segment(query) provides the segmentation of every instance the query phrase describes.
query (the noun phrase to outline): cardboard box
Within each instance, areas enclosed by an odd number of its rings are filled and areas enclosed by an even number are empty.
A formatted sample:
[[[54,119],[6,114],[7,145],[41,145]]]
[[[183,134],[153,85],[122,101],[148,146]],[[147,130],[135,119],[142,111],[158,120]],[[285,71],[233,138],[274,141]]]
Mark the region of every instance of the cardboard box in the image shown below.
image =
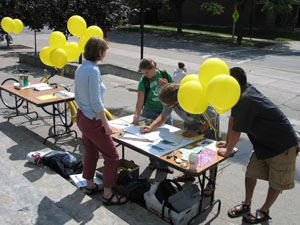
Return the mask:
[[[128,170],[132,177],[138,179],[139,177],[139,166],[134,163],[134,161],[130,161],[125,159],[121,159],[119,160],[118,169],[118,173],[122,171],[123,170]],[[96,171],[96,177],[100,177],[98,178],[102,179],[102,177],[104,169],[104,165],[103,167],[97,168]]]

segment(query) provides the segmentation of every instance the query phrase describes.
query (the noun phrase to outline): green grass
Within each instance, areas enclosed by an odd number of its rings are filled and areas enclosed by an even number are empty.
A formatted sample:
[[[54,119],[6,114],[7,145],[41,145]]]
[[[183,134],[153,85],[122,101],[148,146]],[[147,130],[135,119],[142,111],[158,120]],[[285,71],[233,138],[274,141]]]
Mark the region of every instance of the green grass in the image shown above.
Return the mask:
[[[237,44],[235,36],[235,43],[232,43],[232,30],[228,28],[209,27],[201,28],[196,29],[196,28],[191,26],[183,28],[183,32],[180,34],[177,33],[177,28],[170,26],[152,26],[152,24],[149,28],[147,25],[144,29],[144,33],[151,33],[163,36],[172,37],[183,37],[189,39],[208,42],[212,42],[228,44]],[[300,33],[276,32],[251,30],[251,35],[252,36],[251,40],[248,36],[249,31],[245,30],[243,33],[243,40],[241,45],[245,46],[256,47],[264,47],[272,45],[274,40],[278,41],[283,41],[300,40]],[[121,26],[117,29],[136,32],[140,32],[139,26]],[[264,40],[258,40],[255,38],[266,39]]]

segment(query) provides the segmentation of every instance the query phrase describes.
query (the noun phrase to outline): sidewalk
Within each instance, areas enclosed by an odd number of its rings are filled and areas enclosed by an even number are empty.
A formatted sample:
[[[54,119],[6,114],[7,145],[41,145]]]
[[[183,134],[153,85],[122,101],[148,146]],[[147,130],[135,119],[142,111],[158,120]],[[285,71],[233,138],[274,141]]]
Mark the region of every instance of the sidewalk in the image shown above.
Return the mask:
[[[42,140],[51,130],[51,119],[40,112],[41,119],[30,122],[24,118],[20,117],[7,122],[5,117],[11,113],[0,104],[0,127],[1,147],[0,176],[3,182],[1,182],[0,224],[163,224],[167,224],[156,216],[133,203],[129,203],[122,207],[118,208],[102,206],[100,195],[93,199],[86,196],[80,191],[47,168],[37,167],[26,163],[26,152],[48,148],[69,151],[77,157],[82,157],[84,151],[80,140],[76,140],[72,137],[56,140],[46,146],[42,145]],[[231,219],[227,216],[227,210],[234,205],[238,204],[243,198],[244,188],[244,174],[251,150],[251,146],[247,137],[243,135],[238,145],[240,150],[238,154],[219,165],[216,192],[216,198],[222,201],[221,213],[216,215],[216,208],[198,218],[195,224],[212,224],[216,225],[233,224],[241,224],[241,218]],[[295,65],[291,63],[289,71],[275,71],[271,66],[267,68],[261,66],[253,69],[253,64],[242,65],[249,73],[250,80],[260,87],[267,96],[280,105],[293,124],[296,130],[300,133],[299,96],[299,84],[300,78]],[[160,67],[172,72],[179,61],[185,61],[189,73],[197,73],[200,65],[205,60],[204,55],[210,53],[218,53],[220,49],[230,51],[240,51],[240,48],[205,43],[201,44],[153,36],[146,36],[144,56],[154,58]],[[105,106],[118,117],[133,113],[135,109],[137,81],[125,78],[113,72],[102,77],[107,88],[105,95]],[[140,50],[138,43],[140,34],[114,31],[109,34],[109,42],[110,48],[103,63],[109,64],[137,72],[140,55]],[[272,208],[270,214],[273,219],[269,224],[278,225],[287,224],[294,225],[298,224],[300,217],[297,212],[300,207],[300,198],[299,194],[300,186],[300,161],[298,156],[297,163],[296,180],[294,189],[282,193]],[[18,61],[14,52],[1,49],[0,54],[1,63],[0,68],[1,81],[10,76],[17,76],[11,73]],[[255,190],[252,208],[256,209],[262,204],[266,196],[267,182],[259,181]],[[149,159],[129,150],[126,153],[126,158],[133,159],[141,167],[140,172],[148,173],[145,169]],[[16,44],[33,47],[33,34],[28,32],[23,35],[13,37]],[[292,52],[294,60],[289,58],[289,62],[296,62],[299,58],[299,42],[290,44],[287,52]],[[37,79],[42,74],[42,69],[25,65],[21,66],[28,68],[31,74],[30,79]],[[38,34],[38,50],[47,45],[47,39],[50,32]],[[228,117],[228,113],[221,116],[221,133],[226,134]],[[222,55],[230,67],[236,66],[237,58]],[[56,76],[53,81],[67,83],[73,82],[70,78]],[[159,179],[162,175],[154,172],[149,177]],[[16,49],[17,52],[34,51],[31,49]],[[247,53],[251,54],[251,49],[246,49]],[[217,216],[214,220],[210,221],[214,216]]]

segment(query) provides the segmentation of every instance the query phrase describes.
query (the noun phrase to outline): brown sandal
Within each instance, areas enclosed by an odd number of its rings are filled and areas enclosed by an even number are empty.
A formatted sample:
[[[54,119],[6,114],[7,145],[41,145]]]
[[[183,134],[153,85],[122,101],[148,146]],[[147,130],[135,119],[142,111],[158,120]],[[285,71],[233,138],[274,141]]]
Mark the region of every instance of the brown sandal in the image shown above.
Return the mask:
[[[127,202],[127,198],[124,202],[121,202],[121,199],[125,196],[118,195],[114,193],[112,193],[111,197],[107,198],[103,197],[103,204],[108,206],[117,205],[122,205],[126,203]],[[118,200],[115,202],[112,201],[115,195],[116,199]]]
[[[97,184],[96,183],[94,188],[87,188],[86,186],[85,190],[86,188],[86,192],[84,192],[88,195],[93,195],[97,193],[97,192],[101,192],[105,189],[102,187],[103,188],[98,188],[101,186]]]
[[[254,216],[252,213],[248,213],[247,215],[243,216],[243,221],[247,223],[254,224],[260,223],[268,220],[272,219],[269,215],[269,211],[267,212],[263,211],[259,209],[257,209]],[[259,214],[260,213],[264,216],[259,218]]]

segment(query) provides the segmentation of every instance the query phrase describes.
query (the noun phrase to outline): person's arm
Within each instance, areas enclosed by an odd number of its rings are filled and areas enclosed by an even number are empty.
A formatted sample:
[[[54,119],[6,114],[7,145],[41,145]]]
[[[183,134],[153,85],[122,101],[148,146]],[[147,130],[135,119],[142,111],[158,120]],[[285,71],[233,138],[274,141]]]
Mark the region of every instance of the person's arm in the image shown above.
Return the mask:
[[[199,135],[200,133],[204,133],[208,128],[209,130],[209,124],[206,120],[198,129],[198,131],[196,130],[187,130],[182,133],[183,136],[186,137],[195,137]]]
[[[141,114],[142,109],[144,104],[145,93],[142,91],[138,91],[138,96],[136,105],[136,109],[133,122],[131,122],[135,125],[138,125],[139,117]]]
[[[173,83],[174,81],[171,75],[167,72],[168,78],[169,79],[163,78],[159,78],[158,80],[158,84],[161,88],[162,87],[166,84],[169,83]]]
[[[164,78],[158,78],[158,85],[161,87],[165,86],[164,85],[168,83],[168,80]]]
[[[162,114],[161,114],[150,124],[152,125],[147,126],[143,126],[140,128],[140,132],[143,133],[147,133],[153,131],[153,130],[161,125],[167,121],[168,118],[169,117]]]
[[[240,137],[241,132],[235,131],[232,129],[234,121],[234,119],[231,115],[228,123],[227,140],[228,141],[218,144],[218,147],[220,147],[219,151],[218,149],[218,154],[225,157],[229,156],[233,149],[237,143]]]

